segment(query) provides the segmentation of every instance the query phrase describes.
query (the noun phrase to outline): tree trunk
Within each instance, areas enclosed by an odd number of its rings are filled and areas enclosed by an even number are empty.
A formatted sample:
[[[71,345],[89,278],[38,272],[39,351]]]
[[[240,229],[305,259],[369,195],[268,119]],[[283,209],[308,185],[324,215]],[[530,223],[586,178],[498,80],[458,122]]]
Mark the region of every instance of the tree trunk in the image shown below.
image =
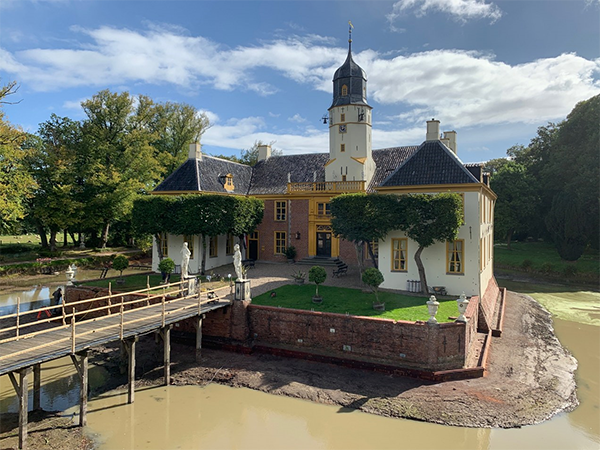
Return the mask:
[[[109,221],[108,223],[107,221],[104,225],[102,232],[101,239],[101,248],[104,249],[105,249],[107,245],[109,231],[110,225]]]
[[[511,250],[511,243],[513,232],[511,229],[507,234],[507,249],[510,250]]]
[[[76,247],[79,243],[80,242],[76,239],[75,234],[74,232],[69,231],[69,234],[71,238],[74,247]]]
[[[157,247],[157,252],[159,260],[159,262],[163,260],[164,256],[162,252],[162,248],[161,237],[159,233],[154,234],[154,236]]]
[[[363,241],[357,241],[359,242],[354,242],[357,258],[360,276],[362,279],[362,273],[364,272],[363,255]]]
[[[421,284],[421,291],[425,296],[429,295],[425,271],[423,264],[421,260],[421,254],[425,247],[420,246],[415,254],[415,261],[417,265]]]
[[[68,245],[68,234],[67,229],[64,229],[63,232],[63,247],[67,247]]]
[[[202,244],[203,250],[201,266],[201,275],[205,275],[206,252],[207,248],[206,243],[206,236],[204,235],[202,235]]]
[[[372,247],[371,242],[367,242],[367,248],[371,259],[373,264],[374,268],[378,268],[378,262],[375,257]]]
[[[56,243],[56,239],[57,231],[51,229],[50,232],[50,243],[49,241],[50,247],[50,251],[52,252],[56,252],[57,250]]]
[[[39,223],[37,223],[38,234],[40,235],[40,239],[42,247],[42,248],[47,249],[49,246],[47,238],[46,231],[43,226]]]

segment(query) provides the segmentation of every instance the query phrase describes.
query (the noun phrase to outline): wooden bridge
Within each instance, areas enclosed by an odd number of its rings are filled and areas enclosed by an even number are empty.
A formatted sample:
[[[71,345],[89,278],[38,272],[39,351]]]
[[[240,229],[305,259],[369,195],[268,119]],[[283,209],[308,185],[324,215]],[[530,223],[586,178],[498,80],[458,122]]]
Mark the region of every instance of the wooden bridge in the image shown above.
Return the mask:
[[[71,357],[81,381],[80,398],[80,427],[86,424],[88,385],[88,352],[91,347],[121,340],[128,357],[128,403],[134,402],[135,384],[135,346],[140,335],[156,332],[162,337],[164,348],[164,383],[168,386],[170,378],[170,331],[174,323],[191,318],[196,318],[196,356],[200,357],[202,334],[202,319],[207,312],[227,306],[231,303],[231,287],[202,292],[196,278],[151,288],[148,281],[146,289],[122,293],[112,293],[109,285],[109,295],[21,312],[19,300],[16,313],[0,316],[0,375],[8,374],[19,399],[19,448],[26,448],[29,377],[33,368],[33,409],[40,409],[41,375],[41,364],[67,355]]]

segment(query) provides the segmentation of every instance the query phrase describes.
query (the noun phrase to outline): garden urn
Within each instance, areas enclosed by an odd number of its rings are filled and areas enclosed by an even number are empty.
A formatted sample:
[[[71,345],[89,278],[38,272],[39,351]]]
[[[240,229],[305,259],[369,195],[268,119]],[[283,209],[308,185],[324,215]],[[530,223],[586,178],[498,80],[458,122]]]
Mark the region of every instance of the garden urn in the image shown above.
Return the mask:
[[[459,322],[467,322],[467,318],[464,315],[468,306],[469,302],[466,298],[466,296],[464,292],[463,292],[457,300],[457,303],[459,312],[459,316],[456,321]]]
[[[69,266],[65,273],[67,278],[67,285],[72,285],[74,280],[75,272],[71,266]]]
[[[437,313],[439,307],[439,303],[434,295],[432,295],[427,303],[429,313],[430,317],[427,323],[434,324],[438,323],[435,317]]]

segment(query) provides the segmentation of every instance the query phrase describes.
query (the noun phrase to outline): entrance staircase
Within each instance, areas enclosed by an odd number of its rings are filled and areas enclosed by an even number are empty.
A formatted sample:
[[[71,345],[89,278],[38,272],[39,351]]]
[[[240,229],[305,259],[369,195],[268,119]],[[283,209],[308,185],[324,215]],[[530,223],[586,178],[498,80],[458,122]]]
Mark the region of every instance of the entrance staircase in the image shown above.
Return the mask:
[[[310,256],[312,257],[307,257],[297,261],[295,264],[300,265],[308,265],[313,266],[317,265],[325,267],[333,267],[338,269],[342,266],[345,266],[345,264],[342,260],[338,258],[318,256]]]

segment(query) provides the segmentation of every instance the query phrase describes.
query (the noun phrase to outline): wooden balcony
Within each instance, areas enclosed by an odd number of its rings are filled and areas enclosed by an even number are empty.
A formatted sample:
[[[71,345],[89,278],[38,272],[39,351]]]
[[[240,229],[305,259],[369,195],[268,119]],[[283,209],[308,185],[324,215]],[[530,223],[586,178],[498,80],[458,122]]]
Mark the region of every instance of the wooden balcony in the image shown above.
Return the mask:
[[[340,181],[338,182],[312,182],[288,183],[288,194],[302,194],[311,192],[316,193],[337,193],[360,192],[365,190],[365,181]]]

